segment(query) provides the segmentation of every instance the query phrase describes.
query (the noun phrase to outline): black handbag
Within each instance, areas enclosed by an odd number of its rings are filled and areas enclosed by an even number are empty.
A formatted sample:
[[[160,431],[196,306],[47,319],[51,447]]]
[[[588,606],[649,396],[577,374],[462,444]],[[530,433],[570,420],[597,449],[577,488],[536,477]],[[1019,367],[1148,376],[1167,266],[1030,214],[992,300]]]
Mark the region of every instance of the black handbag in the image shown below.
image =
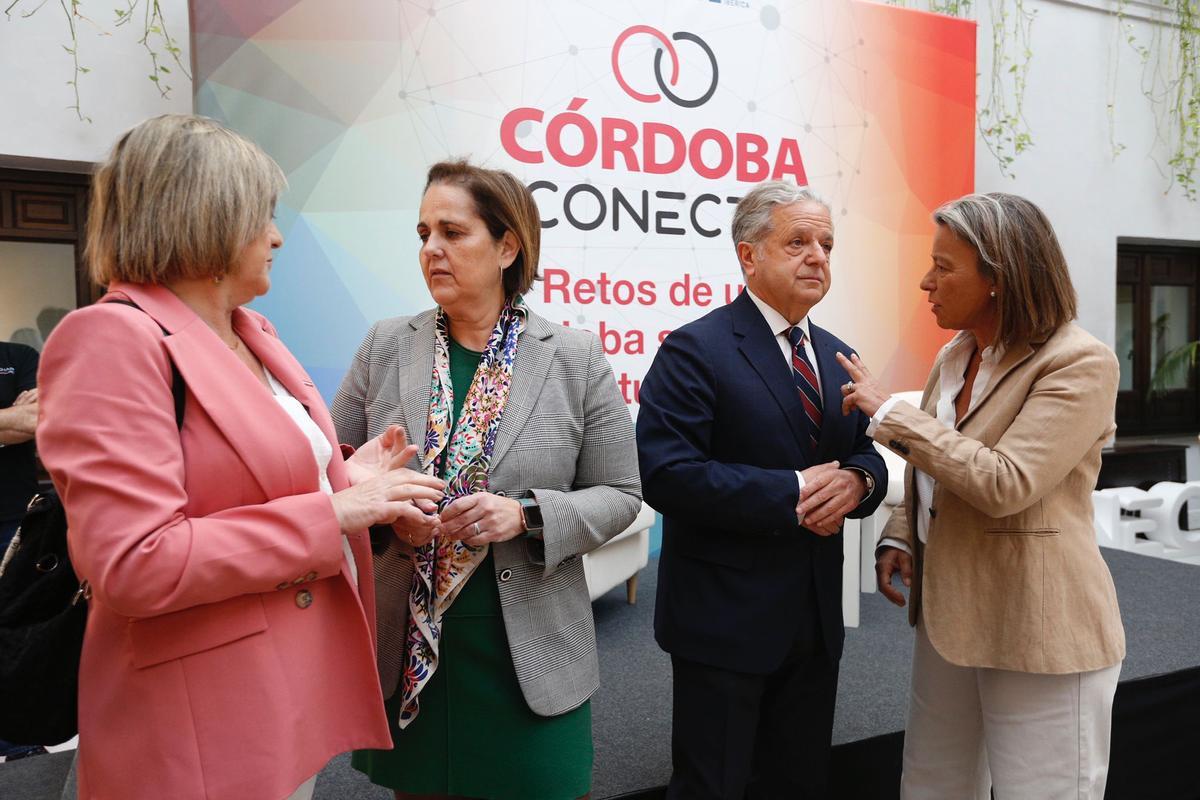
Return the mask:
[[[50,745],[67,741],[78,733],[77,701],[79,667],[87,616],[88,584],[77,579],[67,550],[67,521],[63,506],[55,493],[34,496],[0,567],[0,739],[19,744]],[[183,377],[172,361],[172,389],[177,428],[182,429],[186,397]],[[117,299],[103,301],[138,307],[130,301]]]
[[[66,517],[56,493],[34,496],[9,549],[9,556],[0,578],[0,739],[15,743],[48,745],[62,743],[77,734],[77,694],[79,662],[87,615],[86,595],[87,585],[78,581],[67,554]]]

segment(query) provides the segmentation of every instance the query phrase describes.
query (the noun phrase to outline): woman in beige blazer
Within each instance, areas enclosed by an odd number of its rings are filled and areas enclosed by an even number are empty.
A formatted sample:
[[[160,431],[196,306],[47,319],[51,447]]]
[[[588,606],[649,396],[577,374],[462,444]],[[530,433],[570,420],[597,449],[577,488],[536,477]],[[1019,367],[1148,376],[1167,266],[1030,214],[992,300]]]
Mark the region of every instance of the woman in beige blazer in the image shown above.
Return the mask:
[[[890,581],[897,571],[910,592],[909,620],[916,628],[908,726],[904,743],[902,798],[986,798],[989,785],[997,798],[1103,798],[1107,772],[1112,703],[1126,644],[1113,583],[1095,540],[1091,500],[1104,444],[1113,434],[1119,363],[1110,349],[1073,323],[1077,297],[1053,229],[1040,209],[1021,197],[997,193],[965,196],[936,210],[931,268],[921,281],[940,327],[960,331],[938,354],[919,408],[889,397],[856,356],[843,361],[853,380],[843,387],[845,412],[856,407],[873,418],[868,434],[907,460],[905,502],[890,519],[877,552],[877,578],[881,592],[899,606],[906,600]]]

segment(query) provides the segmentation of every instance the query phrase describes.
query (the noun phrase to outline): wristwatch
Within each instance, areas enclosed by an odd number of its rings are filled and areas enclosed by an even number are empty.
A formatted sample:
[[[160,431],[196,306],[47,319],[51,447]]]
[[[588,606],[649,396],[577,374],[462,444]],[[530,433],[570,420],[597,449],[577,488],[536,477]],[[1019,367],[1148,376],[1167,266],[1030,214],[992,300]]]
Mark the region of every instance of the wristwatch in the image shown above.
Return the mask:
[[[544,525],[543,516],[536,497],[529,490],[524,497],[517,498],[520,508],[524,530],[524,536],[528,538],[541,538]]]
[[[855,467],[850,467],[846,468],[849,469],[860,474],[864,479],[866,486],[866,492],[862,499],[864,500],[873,494],[875,487],[875,482],[871,473],[863,469]]]

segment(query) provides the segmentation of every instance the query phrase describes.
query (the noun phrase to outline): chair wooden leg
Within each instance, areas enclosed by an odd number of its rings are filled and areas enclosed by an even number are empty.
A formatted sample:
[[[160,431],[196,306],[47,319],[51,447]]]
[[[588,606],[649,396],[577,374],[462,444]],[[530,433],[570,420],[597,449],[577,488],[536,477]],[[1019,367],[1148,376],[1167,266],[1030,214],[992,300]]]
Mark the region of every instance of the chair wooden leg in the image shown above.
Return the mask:
[[[636,573],[626,581],[627,593],[627,600],[628,604],[632,605],[636,604],[638,581],[638,574]]]

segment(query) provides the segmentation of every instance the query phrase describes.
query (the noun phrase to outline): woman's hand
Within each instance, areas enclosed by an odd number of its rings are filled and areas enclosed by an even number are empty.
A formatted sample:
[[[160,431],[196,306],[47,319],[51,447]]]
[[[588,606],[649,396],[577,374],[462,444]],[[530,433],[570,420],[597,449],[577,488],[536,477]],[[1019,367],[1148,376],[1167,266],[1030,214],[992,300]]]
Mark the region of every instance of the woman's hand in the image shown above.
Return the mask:
[[[835,357],[851,378],[851,382],[842,385],[841,390],[843,395],[842,410],[844,417],[856,408],[871,417],[890,396],[888,392],[884,391],[856,353],[849,358],[838,352]]]
[[[505,541],[515,538],[523,532],[522,518],[520,503],[513,499],[481,491],[456,499],[440,513],[440,534],[453,539],[458,539],[471,546],[480,546],[486,543]]]
[[[407,514],[396,520],[392,525],[393,530],[400,540],[406,542],[414,548],[421,547],[427,544],[436,536],[441,534],[438,512],[438,504],[429,500],[419,499],[412,501],[416,508],[422,512],[422,518],[417,518]]]
[[[443,498],[444,482],[439,479],[400,467],[367,479],[332,495],[333,508],[343,533],[353,533],[378,524],[393,524],[400,520],[412,525],[434,527],[437,521],[437,516],[429,517],[413,502],[425,501],[435,503]]]
[[[367,442],[354,453],[346,462],[347,474],[350,484],[354,485],[408,464],[416,454],[417,446],[408,444],[405,429],[399,425],[391,425],[383,433]]]
[[[903,607],[907,602],[903,592],[892,586],[892,576],[898,571],[905,587],[911,587],[913,568],[912,555],[896,547],[885,546],[880,549],[876,562],[877,584],[881,594],[897,606]]]

